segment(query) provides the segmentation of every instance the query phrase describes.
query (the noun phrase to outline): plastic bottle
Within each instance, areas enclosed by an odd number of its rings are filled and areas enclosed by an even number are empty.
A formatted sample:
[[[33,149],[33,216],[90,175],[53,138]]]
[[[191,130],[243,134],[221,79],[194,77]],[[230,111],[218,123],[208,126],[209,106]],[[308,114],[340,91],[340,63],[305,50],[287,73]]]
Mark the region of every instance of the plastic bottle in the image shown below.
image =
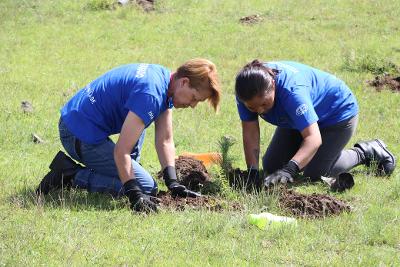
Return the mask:
[[[272,227],[278,227],[286,225],[297,226],[297,222],[295,218],[280,216],[269,213],[262,213],[258,214],[251,214],[249,215],[248,220],[250,224],[255,225],[259,228],[263,230]]]

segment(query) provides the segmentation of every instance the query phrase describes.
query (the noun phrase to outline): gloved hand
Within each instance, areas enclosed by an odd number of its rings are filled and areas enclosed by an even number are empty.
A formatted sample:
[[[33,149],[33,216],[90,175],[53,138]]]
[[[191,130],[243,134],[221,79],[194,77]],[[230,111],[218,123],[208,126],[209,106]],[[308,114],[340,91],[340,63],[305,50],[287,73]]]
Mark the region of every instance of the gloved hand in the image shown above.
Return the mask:
[[[294,176],[300,171],[298,165],[294,160],[290,160],[283,168],[276,171],[268,176],[264,179],[264,187],[268,187],[272,185],[276,185],[280,183],[285,184],[289,182],[292,183],[294,180]]]
[[[131,205],[131,209],[138,212],[156,212],[157,210],[158,199],[149,195],[144,194],[138,185],[136,179],[132,179],[128,181],[123,185],[123,186],[125,194],[129,199]]]
[[[334,181],[330,186],[331,190],[335,192],[342,192],[353,187],[355,183],[354,184],[354,179],[351,173],[341,173]]]
[[[178,183],[177,180],[175,167],[171,166],[168,166],[164,168],[163,173],[163,178],[168,188],[171,192],[172,196],[186,197],[190,197],[194,198],[202,196],[200,195],[202,194],[187,189],[185,186]]]
[[[258,168],[250,167],[247,170],[248,175],[247,179],[246,184],[247,189],[259,189],[260,187],[259,172]]]

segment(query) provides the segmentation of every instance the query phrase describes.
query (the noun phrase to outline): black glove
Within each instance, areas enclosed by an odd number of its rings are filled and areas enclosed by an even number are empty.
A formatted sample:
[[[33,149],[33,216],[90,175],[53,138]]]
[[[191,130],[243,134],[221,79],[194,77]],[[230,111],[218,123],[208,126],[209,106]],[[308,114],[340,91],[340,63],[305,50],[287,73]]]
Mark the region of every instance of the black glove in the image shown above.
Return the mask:
[[[150,212],[157,211],[158,198],[154,197],[144,194],[138,185],[136,179],[132,179],[128,181],[123,185],[123,186],[125,194],[129,199],[131,205],[131,209],[138,212]]]
[[[353,176],[349,173],[341,173],[334,181],[330,186],[332,191],[337,192],[342,192],[353,187],[354,185],[354,180]]]
[[[168,166],[164,168],[163,173],[163,178],[168,188],[171,192],[172,196],[186,197],[190,197],[194,198],[202,196],[200,195],[202,194],[187,189],[185,186],[178,183],[177,180],[176,172],[175,167],[171,166]]]
[[[247,177],[246,185],[247,189],[256,189],[260,188],[259,170],[257,168],[251,167],[247,169],[248,176]]]
[[[291,160],[283,167],[283,168],[276,171],[264,179],[264,186],[267,187],[281,183],[281,184],[285,184],[289,182],[292,183],[294,180],[294,176],[300,171],[298,165],[295,161]]]

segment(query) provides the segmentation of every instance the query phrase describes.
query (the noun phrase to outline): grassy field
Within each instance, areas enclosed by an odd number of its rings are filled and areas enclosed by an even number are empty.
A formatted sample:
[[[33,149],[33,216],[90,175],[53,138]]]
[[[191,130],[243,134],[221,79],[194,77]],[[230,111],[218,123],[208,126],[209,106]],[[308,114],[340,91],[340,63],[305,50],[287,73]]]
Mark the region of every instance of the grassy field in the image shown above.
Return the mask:
[[[60,148],[57,126],[60,107],[81,87],[112,67],[131,62],[159,63],[173,69],[189,58],[206,57],[218,65],[224,93],[221,112],[216,116],[205,103],[194,109],[174,111],[174,134],[178,153],[214,151],[218,149],[217,141],[224,135],[231,135],[239,141],[232,149],[236,167],[245,167],[241,145],[241,130],[233,95],[234,77],[241,66],[255,58],[266,60],[286,59],[300,61],[333,73],[344,80],[354,91],[360,103],[360,125],[349,146],[359,140],[381,137],[396,155],[400,155],[400,94],[385,90],[379,93],[365,83],[378,72],[394,70],[391,63],[400,64],[400,2],[387,0],[377,1],[278,1],[158,0],[154,12],[147,13],[133,5],[115,9],[108,8],[104,0],[59,1],[43,0],[0,0],[0,13],[0,266],[11,266],[160,265],[217,265],[259,265],[400,266],[400,168],[388,179],[373,177],[362,166],[355,171],[356,184],[352,191],[334,195],[351,203],[353,212],[336,217],[317,220],[299,220],[297,228],[263,231],[247,224],[246,215],[264,210],[282,213],[268,195],[246,195],[230,191],[230,197],[242,201],[246,208],[242,211],[225,211],[220,213],[205,211],[163,212],[147,216],[132,214],[124,201],[101,195],[75,191],[54,194],[41,204],[33,197],[32,192],[48,169],[49,162]],[[153,144],[154,132],[151,126],[143,151],[142,162],[151,172],[157,172],[159,166]],[[262,123],[262,150],[266,149],[275,127]],[[240,17],[259,13],[264,20],[254,25],[239,24]],[[321,184],[297,187],[300,192],[327,192]],[[34,113],[24,114],[20,106],[25,99],[33,103]],[[31,133],[36,133],[47,142],[41,144],[32,143]]]

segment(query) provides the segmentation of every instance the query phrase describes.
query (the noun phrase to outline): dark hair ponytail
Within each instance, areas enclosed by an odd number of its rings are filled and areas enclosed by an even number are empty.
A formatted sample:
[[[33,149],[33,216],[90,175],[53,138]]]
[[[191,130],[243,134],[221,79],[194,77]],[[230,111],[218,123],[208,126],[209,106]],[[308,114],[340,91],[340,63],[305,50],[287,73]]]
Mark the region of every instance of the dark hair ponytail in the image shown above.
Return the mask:
[[[238,98],[242,101],[246,101],[251,100],[255,96],[264,91],[268,91],[272,89],[272,81],[278,72],[277,70],[266,67],[262,62],[256,59],[250,63],[246,64],[239,72],[236,77],[235,89],[235,93]]]

